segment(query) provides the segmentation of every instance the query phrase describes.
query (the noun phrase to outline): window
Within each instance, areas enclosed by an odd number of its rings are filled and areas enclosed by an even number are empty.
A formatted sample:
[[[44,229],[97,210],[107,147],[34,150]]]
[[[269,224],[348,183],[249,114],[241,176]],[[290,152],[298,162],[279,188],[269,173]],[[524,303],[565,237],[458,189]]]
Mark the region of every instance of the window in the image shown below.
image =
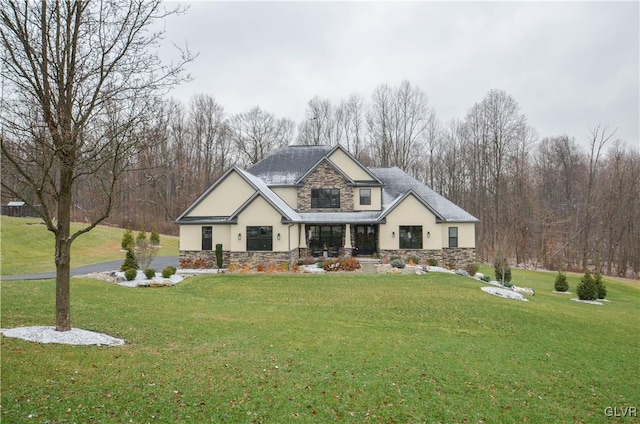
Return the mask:
[[[360,192],[360,205],[371,205],[371,189],[360,189],[359,194]]]
[[[449,227],[448,231],[449,233],[449,247],[454,247],[452,248],[458,247],[458,227]]]
[[[272,251],[273,247],[273,233],[272,226],[248,226],[246,229],[246,251]]]
[[[340,189],[311,189],[311,208],[340,208]]]
[[[201,250],[205,251],[206,250],[210,251],[211,249],[212,251],[212,227],[210,226],[203,226],[202,229],[202,237],[201,246],[202,244]]]
[[[344,227],[340,225],[335,226],[325,225],[310,225],[307,227],[309,237],[308,242],[312,252],[316,252],[316,255],[320,254],[325,248],[330,251],[336,254],[338,253],[343,244],[343,233]]]
[[[399,231],[399,238],[400,236],[399,247],[402,249],[422,249],[422,226],[400,226]]]

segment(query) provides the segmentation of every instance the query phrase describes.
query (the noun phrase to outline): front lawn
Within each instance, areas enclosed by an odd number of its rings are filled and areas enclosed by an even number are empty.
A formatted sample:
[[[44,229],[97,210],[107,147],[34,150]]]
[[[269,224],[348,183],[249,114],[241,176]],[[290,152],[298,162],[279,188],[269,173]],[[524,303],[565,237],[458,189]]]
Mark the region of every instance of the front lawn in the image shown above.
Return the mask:
[[[72,325],[126,339],[130,344],[112,348],[38,344],[2,337],[2,422],[268,422],[402,422],[625,422],[625,418],[607,418],[605,407],[640,407],[640,342],[637,330],[640,319],[640,291],[636,285],[606,281],[610,302],[600,307],[570,301],[568,297],[551,293],[555,275],[514,270],[514,284],[536,288],[536,295],[526,302],[502,299],[482,292],[478,280],[433,272],[424,276],[343,274],[331,275],[220,275],[192,278],[168,289],[133,289],[85,279],[72,279]],[[2,282],[2,328],[53,324],[54,281],[28,282]]]

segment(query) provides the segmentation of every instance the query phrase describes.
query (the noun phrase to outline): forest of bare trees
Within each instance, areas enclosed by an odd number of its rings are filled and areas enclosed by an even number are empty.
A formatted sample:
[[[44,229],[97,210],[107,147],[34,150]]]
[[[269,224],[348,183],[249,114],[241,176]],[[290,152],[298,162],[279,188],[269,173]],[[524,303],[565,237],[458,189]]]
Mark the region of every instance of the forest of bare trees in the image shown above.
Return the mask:
[[[586,139],[564,134],[540,137],[514,99],[503,90],[493,89],[469,108],[466,115],[444,123],[439,119],[425,92],[406,80],[398,86],[380,85],[368,97],[353,93],[337,104],[317,96],[308,101],[304,120],[298,124],[285,117],[277,117],[257,106],[243,113],[229,114],[210,94],[198,94],[185,103],[172,99],[159,106],[153,122],[149,121],[135,133],[153,141],[135,153],[139,168],[124,175],[109,220],[112,225],[177,234],[175,218],[231,165],[245,167],[257,162],[279,147],[291,144],[322,145],[342,145],[367,166],[398,166],[478,217],[477,250],[479,262],[490,262],[497,251],[507,252],[513,264],[530,267],[576,270],[599,267],[604,274],[626,276],[640,276],[640,155],[636,140],[625,140],[634,147],[616,139],[615,129],[596,122],[583,131],[591,135]],[[91,207],[91,197],[77,192],[74,213],[79,221]]]

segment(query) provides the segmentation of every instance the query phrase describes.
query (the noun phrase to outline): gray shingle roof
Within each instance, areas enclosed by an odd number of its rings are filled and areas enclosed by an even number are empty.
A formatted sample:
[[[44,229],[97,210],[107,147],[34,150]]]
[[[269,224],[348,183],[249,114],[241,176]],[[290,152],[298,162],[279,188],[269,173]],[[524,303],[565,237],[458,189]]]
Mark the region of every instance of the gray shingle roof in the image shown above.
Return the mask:
[[[246,171],[237,168],[237,171],[252,183],[257,189],[269,202],[283,213],[284,218],[290,221],[297,221],[300,219],[297,212],[296,212],[283,200],[266,185],[264,181]]]
[[[249,168],[248,172],[259,178],[268,185],[292,185],[307,172],[333,148],[330,146],[307,146],[291,145],[278,150],[271,155]]]
[[[424,201],[437,216],[440,220],[452,222],[478,222],[479,220],[475,217],[455,204],[426,186],[397,167],[390,168],[369,168],[372,173],[386,185],[383,188],[383,209],[391,207],[395,200],[410,190],[411,190]]]

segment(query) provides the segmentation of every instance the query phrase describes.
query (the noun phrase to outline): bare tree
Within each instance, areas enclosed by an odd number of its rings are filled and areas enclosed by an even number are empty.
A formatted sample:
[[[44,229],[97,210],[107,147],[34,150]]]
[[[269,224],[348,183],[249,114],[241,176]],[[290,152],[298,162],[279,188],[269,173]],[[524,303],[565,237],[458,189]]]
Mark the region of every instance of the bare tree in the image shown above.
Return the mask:
[[[272,114],[262,110],[258,105],[246,113],[241,113],[233,116],[230,121],[231,134],[236,147],[240,155],[239,161],[245,164],[255,164],[273,151],[288,144],[292,140],[294,129],[294,122],[288,119],[278,119]]]
[[[336,125],[335,114],[333,107],[328,99],[321,99],[317,96],[308,102],[307,108],[305,114],[305,120],[300,123],[298,129],[298,143],[305,145],[334,145],[338,142],[334,133]]]
[[[118,179],[136,159],[134,154],[140,141],[136,135],[136,127],[147,119],[160,95],[183,79],[184,66],[191,58],[187,51],[176,65],[163,66],[155,50],[163,35],[151,26],[157,21],[180,10],[162,11],[160,1],[132,1],[128,0],[29,2],[2,0],[0,4],[0,37],[4,51],[1,59],[3,76],[6,82],[3,104],[1,143],[3,174],[11,174],[12,178],[2,180],[2,188],[32,206],[39,203],[41,216],[47,227],[55,236],[56,294],[56,330],[63,331],[71,330],[69,281],[71,244],[78,236],[89,231],[106,218],[111,210]],[[89,185],[95,201],[88,225],[71,235],[70,221],[77,185]]]

